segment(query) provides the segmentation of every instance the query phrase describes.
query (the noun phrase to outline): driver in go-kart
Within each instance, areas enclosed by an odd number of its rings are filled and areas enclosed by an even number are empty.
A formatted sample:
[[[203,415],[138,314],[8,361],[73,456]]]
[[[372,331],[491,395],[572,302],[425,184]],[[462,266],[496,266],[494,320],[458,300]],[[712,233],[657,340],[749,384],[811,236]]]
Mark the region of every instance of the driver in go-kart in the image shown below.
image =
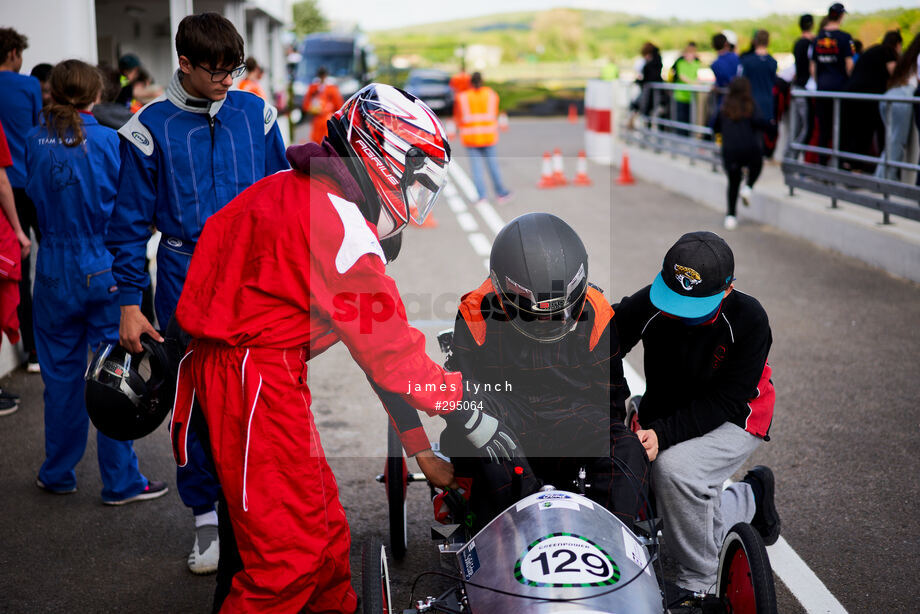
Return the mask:
[[[457,481],[464,486],[474,518],[473,527],[481,527],[512,503],[545,484],[574,491],[580,469],[585,468],[586,495],[607,508],[631,528],[640,515],[648,490],[649,457],[636,435],[624,426],[625,402],[629,394],[622,367],[612,309],[600,290],[588,283],[588,255],[577,233],[561,219],[548,213],[528,213],[513,220],[500,231],[492,246],[489,278],[477,289],[463,296],[456,319],[448,370],[462,372],[465,382],[478,382],[483,388],[484,410],[515,434],[522,449],[513,451],[521,458],[510,462],[479,455],[450,423],[441,438],[442,449],[453,461]]]

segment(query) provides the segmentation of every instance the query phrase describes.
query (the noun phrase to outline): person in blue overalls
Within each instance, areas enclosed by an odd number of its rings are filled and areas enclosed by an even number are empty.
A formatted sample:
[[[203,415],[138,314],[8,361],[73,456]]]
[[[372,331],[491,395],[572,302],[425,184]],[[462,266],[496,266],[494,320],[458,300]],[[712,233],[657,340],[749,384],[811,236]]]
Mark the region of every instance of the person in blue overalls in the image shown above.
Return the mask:
[[[163,96],[146,105],[120,129],[122,165],[114,214],[105,241],[114,258],[112,273],[118,285],[121,316],[119,335],[121,344],[130,351],[140,351],[139,335],[146,333],[157,340],[163,339],[140,310],[141,296],[149,281],[144,265],[151,224],[163,233],[158,246],[154,306],[160,329],[165,329],[173,315],[181,293],[191,257],[206,220],[253,183],[277,171],[289,168],[274,108],[250,92],[228,90],[245,69],[243,40],[230,21],[217,13],[186,16],[177,27],[176,44],[179,66]],[[196,435],[189,440],[189,462],[177,470],[177,488],[183,502],[195,515],[195,542],[187,566],[196,575],[216,572],[219,555],[218,519],[214,504],[221,490]]]
[[[89,112],[103,87],[101,76],[95,68],[78,60],[67,60],[55,66],[50,77],[53,102],[45,109],[43,123],[30,131],[26,138],[27,193],[36,207],[43,245],[38,255],[33,304],[35,337],[44,385],[45,455],[36,484],[48,493],[65,494],[77,491],[74,468],[85,452],[89,420],[84,401],[84,376],[89,348],[103,342],[114,343],[118,337],[117,287],[111,273],[112,258],[104,244],[104,230],[111,216],[120,161],[116,132],[100,125]],[[169,490],[164,482],[150,481],[140,473],[132,442],[114,440],[97,433],[98,459],[103,481],[102,499],[105,504],[118,505],[160,497]]]

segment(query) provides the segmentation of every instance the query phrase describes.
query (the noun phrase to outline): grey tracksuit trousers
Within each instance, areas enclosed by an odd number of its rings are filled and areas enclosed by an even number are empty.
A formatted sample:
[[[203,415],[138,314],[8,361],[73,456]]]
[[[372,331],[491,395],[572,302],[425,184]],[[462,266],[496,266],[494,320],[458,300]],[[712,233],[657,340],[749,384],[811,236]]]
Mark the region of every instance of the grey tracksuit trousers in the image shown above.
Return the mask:
[[[676,583],[683,588],[694,591],[714,591],[720,549],[726,534],[736,522],[751,522],[756,511],[753,493],[748,483],[738,482],[723,490],[723,483],[733,475],[760,444],[762,440],[729,422],[706,434],[672,446],[661,452],[652,464],[652,485],[655,493],[657,512],[663,520],[662,530],[666,549],[675,558],[679,568]]]

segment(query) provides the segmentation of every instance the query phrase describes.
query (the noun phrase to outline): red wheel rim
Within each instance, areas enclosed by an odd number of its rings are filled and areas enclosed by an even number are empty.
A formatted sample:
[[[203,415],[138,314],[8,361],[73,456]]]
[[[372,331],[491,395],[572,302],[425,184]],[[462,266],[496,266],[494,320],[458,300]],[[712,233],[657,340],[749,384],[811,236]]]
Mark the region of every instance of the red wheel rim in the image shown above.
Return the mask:
[[[728,576],[725,586],[725,596],[731,606],[730,613],[735,614],[757,614],[756,601],[749,562],[743,548],[738,547],[732,555],[728,571]]]

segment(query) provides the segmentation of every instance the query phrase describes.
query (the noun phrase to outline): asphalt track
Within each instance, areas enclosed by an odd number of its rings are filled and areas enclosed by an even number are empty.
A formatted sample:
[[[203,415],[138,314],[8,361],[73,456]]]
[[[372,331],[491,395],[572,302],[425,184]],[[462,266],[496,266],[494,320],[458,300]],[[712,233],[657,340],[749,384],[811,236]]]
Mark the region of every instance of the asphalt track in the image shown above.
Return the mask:
[[[920,523],[913,506],[920,498],[918,359],[920,355],[920,287],[760,225],[743,222],[731,234],[721,230],[721,216],[681,196],[650,185],[616,186],[608,169],[590,165],[593,186],[536,190],[542,151],[562,147],[570,177],[584,127],[558,120],[514,120],[499,146],[503,174],[516,199],[492,213],[470,206],[459,183],[452,209],[450,191],[436,209],[437,229],[409,229],[400,258],[389,267],[404,295],[408,315],[428,337],[428,354],[440,360],[434,334],[453,318],[459,296],[485,280],[483,247],[494,238],[496,224],[528,211],[550,211],[566,219],[581,235],[590,253],[590,276],[613,302],[651,281],[668,246],[683,232],[704,228],[723,233],[735,251],[737,287],[759,298],[770,316],[774,339],[770,360],[777,391],[777,409],[770,440],[753,455],[750,464],[766,463],[775,469],[784,540],[846,612],[916,612]],[[0,422],[0,612],[209,612],[214,577],[193,577],[184,566],[192,535],[192,515],[182,506],[174,489],[164,498],[116,509],[102,506],[93,437],[77,470],[80,491],[70,496],[48,496],[33,485],[43,454],[41,378],[18,371],[0,383],[22,394],[22,408]],[[340,346],[313,360],[310,375],[314,412],[351,524],[354,585],[360,588],[360,545],[374,535],[386,536],[386,512],[383,488],[372,479],[384,467],[385,419],[361,372]],[[408,605],[408,592],[417,573],[438,568],[433,546],[428,538],[431,513],[424,486],[409,486],[410,545],[407,559],[391,566],[397,610]],[[144,473],[175,486],[174,469],[164,428],[135,444]],[[834,604],[807,609],[798,602],[820,589],[801,573],[792,577],[799,598],[778,580],[779,612],[839,611]],[[424,576],[415,594],[432,594],[444,581]],[[627,358],[641,372],[641,348]],[[440,428],[439,419],[425,420],[433,435]],[[674,385],[693,386],[676,376]]]

